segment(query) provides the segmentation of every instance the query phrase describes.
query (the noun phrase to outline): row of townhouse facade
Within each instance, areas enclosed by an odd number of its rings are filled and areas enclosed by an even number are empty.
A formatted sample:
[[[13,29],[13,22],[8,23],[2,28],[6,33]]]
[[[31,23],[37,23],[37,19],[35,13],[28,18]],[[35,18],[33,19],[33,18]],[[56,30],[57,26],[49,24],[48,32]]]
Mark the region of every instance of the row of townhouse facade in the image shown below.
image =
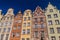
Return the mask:
[[[2,10],[0,10],[0,40],[60,40],[60,9],[59,11],[56,7],[49,3],[46,9],[44,10],[42,10],[38,5],[36,8],[33,12],[29,9],[25,10],[23,14],[20,10],[15,16],[14,14],[14,10],[12,8],[8,9],[7,13],[4,15],[2,14]]]

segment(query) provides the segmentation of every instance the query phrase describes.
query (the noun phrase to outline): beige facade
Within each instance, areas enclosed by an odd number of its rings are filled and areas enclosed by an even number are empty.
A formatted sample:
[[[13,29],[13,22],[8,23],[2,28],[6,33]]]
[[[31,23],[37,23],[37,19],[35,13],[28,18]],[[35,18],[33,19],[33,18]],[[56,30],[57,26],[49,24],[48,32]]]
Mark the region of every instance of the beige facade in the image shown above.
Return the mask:
[[[1,18],[0,27],[0,40],[9,40],[12,27],[14,18],[13,9],[11,8],[9,9],[8,9],[7,13]]]
[[[27,9],[29,10],[25,10],[23,17],[22,27],[21,36],[21,40],[31,40],[31,31],[32,21],[32,17],[31,12],[32,14],[31,10]]]
[[[47,8],[46,9],[45,13],[46,17],[47,25],[48,30],[49,40],[60,40],[60,15],[59,11],[56,7],[49,3]]]

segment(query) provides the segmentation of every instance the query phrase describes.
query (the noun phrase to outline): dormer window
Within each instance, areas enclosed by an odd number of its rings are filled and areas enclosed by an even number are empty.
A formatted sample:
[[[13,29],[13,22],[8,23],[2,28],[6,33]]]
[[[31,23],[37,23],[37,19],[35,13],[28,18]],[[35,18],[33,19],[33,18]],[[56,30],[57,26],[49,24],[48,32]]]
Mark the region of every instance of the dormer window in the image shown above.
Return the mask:
[[[48,10],[51,12],[53,12],[53,9]]]

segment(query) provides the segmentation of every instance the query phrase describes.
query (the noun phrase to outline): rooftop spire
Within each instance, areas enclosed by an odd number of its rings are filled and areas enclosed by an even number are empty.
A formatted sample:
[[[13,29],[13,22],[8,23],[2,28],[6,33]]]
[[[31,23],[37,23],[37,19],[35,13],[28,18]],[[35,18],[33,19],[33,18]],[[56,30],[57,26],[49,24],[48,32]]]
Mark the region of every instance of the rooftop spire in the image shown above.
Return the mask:
[[[1,9],[0,12],[0,16],[2,12],[2,11]]]
[[[50,1],[49,4],[51,4]]]

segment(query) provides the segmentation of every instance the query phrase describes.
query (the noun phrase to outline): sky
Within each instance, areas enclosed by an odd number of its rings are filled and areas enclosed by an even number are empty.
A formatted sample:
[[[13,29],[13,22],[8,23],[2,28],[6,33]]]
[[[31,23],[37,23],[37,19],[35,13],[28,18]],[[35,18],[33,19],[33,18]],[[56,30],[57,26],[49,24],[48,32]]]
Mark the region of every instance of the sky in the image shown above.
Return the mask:
[[[29,9],[33,11],[34,11],[37,6],[39,6],[43,9],[45,9],[48,5],[49,1],[52,5],[56,6],[60,11],[60,0],[0,0],[0,10],[2,10],[2,13],[5,14],[6,14],[6,13],[9,8],[13,8],[14,10],[14,14],[16,14],[20,9],[22,12],[22,14],[25,10]]]

